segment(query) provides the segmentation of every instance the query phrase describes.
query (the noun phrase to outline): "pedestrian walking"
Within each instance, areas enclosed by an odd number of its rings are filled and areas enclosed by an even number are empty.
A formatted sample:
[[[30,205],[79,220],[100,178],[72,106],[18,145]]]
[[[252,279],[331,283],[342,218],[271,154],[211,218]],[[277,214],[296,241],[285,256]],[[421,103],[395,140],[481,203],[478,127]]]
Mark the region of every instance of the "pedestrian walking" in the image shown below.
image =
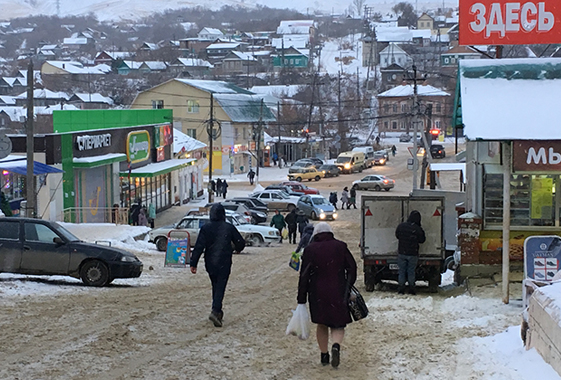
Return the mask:
[[[314,231],[314,225],[310,223],[308,223],[304,228],[299,243],[295,252],[299,252],[307,247],[311,241],[312,236]]]
[[[214,204],[210,211],[210,222],[205,223],[201,228],[193,250],[190,261],[190,269],[193,274],[197,274],[197,267],[200,257],[204,253],[205,266],[212,284],[212,310],[209,318],[213,323],[215,327],[222,327],[223,323],[223,300],[227,284],[231,271],[233,250],[240,252],[245,248],[245,242],[243,238],[236,228],[231,224],[226,222],[226,213],[224,207],[220,204]]]
[[[214,195],[216,191],[216,184],[214,180],[211,180],[209,183],[209,189],[210,193]]]
[[[275,152],[272,157],[274,165],[275,167],[277,164],[278,158],[278,154]]]
[[[279,168],[281,168],[285,166],[285,161],[282,155],[279,159]]]
[[[227,189],[229,186],[226,180],[223,180],[222,185],[222,194],[224,199],[226,199],[227,195]]]
[[[397,155],[396,154],[396,151],[397,149],[395,145],[392,145],[391,149],[392,155],[393,156]]]
[[[148,208],[148,221],[150,225],[151,228],[154,228],[154,226],[156,215],[156,208],[154,204],[154,203],[150,202]]]
[[[355,208],[353,209],[357,209],[356,204],[356,185],[354,186],[352,186],[350,192],[349,203],[348,207],[349,209],[351,205]]]
[[[221,179],[219,178],[218,177],[216,184],[216,192],[217,196],[221,196],[223,193],[223,183]]]
[[[407,279],[409,287],[409,294],[416,295],[415,282],[415,271],[419,256],[419,244],[424,243],[426,239],[424,230],[421,226],[421,215],[417,210],[413,210],[410,214],[406,222],[401,223],[396,227],[395,235],[398,240],[398,294],[404,294],[405,290],[405,283]]]
[[[345,187],[342,192],[342,196],[341,198],[342,204],[341,209],[344,209],[346,204],[348,210],[349,208],[349,196],[348,187]]]
[[[340,363],[340,353],[346,325],[352,322],[348,306],[349,292],[357,277],[357,266],[354,258],[344,242],[335,239],[333,231],[328,223],[320,222],[315,226],[312,241],[304,250],[298,288],[297,304],[304,304],[308,301],[311,317],[311,321],[317,325],[317,341],[320,351],[320,360],[323,366],[331,363],[332,367],[337,368]],[[329,334],[332,342],[331,357],[328,351],[329,341]]]
[[[298,210],[297,213],[297,219],[298,231],[300,234],[301,239],[305,227],[309,222],[309,221],[305,214],[303,210]]]
[[[378,136],[376,136],[375,141],[378,146],[380,142],[380,137]]]
[[[282,214],[280,214],[279,210],[275,210],[275,214],[272,218],[270,225],[272,227],[274,226],[279,232],[281,237],[280,242],[281,244],[283,240],[282,236],[282,232],[286,224],[285,220]]]
[[[334,207],[336,211],[337,209],[337,192],[331,192],[330,194],[329,201]]]
[[[288,231],[289,244],[296,244],[297,219],[296,209],[292,209],[285,217],[285,221],[287,225]]]
[[[254,183],[255,173],[252,168],[250,168],[247,176],[249,179],[250,185],[253,185]]]

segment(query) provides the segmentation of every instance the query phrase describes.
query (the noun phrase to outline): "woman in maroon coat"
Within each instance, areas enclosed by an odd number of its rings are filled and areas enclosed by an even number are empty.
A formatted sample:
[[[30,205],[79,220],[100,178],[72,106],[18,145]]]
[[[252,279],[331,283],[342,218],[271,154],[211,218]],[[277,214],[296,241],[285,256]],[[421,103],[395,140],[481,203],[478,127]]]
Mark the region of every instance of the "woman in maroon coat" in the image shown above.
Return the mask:
[[[331,228],[325,221],[316,225],[311,243],[306,247],[302,256],[302,268],[300,274],[298,289],[298,304],[305,304],[308,299],[312,322],[317,324],[317,340],[321,353],[321,364],[326,365],[330,363],[330,357],[328,352],[329,330],[331,330],[332,348],[331,363],[333,367],[338,367],[340,359],[340,348],[344,335],[344,329],[348,323],[352,322],[348,307],[348,298],[349,290],[356,280],[357,274],[356,262],[344,242],[335,239]]]

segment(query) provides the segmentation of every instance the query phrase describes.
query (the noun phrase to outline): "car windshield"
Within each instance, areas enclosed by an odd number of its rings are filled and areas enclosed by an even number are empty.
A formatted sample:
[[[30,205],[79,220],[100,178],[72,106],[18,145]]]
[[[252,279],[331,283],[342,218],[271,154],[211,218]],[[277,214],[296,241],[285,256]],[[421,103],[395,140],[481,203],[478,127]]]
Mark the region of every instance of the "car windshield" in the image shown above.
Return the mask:
[[[316,197],[312,198],[312,202],[316,205],[319,205],[328,204],[327,200],[324,198],[323,197],[319,198],[320,197],[316,198],[314,198]]]
[[[280,194],[282,198],[287,199],[291,198],[290,197],[289,194],[284,191],[279,191],[278,193]]]
[[[74,235],[69,231],[63,227],[59,224],[58,223],[54,223],[54,226],[57,232],[65,238],[66,240],[71,241],[80,241],[80,239]]]
[[[338,157],[336,162],[339,163],[343,163],[343,164],[348,162],[352,160],[351,159],[350,157]]]
[[[312,163],[308,162],[297,162],[293,164],[293,166],[298,167],[305,167],[310,165]]]

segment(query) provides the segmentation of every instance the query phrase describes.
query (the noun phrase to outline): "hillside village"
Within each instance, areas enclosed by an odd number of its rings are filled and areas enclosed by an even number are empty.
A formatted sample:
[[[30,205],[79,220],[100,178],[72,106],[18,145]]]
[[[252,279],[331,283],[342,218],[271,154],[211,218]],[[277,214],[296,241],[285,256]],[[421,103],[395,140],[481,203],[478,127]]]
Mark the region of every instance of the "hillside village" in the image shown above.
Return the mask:
[[[227,9],[213,18],[201,17],[208,25],[188,16],[196,11],[173,12],[135,23],[99,23],[91,17],[66,19],[50,18],[18,19],[1,23],[0,66],[0,126],[13,134],[24,133],[28,103],[27,94],[29,63],[33,64],[35,132],[53,133],[52,113],[56,110],[66,110],[171,108],[174,112],[174,128],[206,144],[209,138],[202,125],[209,119],[210,94],[230,93],[235,95],[248,112],[234,116],[227,107],[235,108],[236,100],[219,99],[216,105],[225,111],[223,129],[232,126],[233,142],[218,142],[215,146],[232,144],[236,151],[256,152],[256,137],[263,131],[276,138],[273,150],[293,161],[313,152],[325,154],[317,143],[340,136],[327,153],[333,156],[355,144],[379,135],[411,132],[413,85],[418,84],[422,111],[426,116],[422,123],[449,135],[453,134],[451,123],[458,60],[464,59],[488,59],[498,54],[492,46],[458,47],[458,14],[456,9],[439,9],[416,12],[409,3],[400,3],[394,7],[394,13],[382,14],[367,6],[350,14],[311,17],[290,11],[260,10],[274,14],[268,30],[251,29],[251,21],[244,19],[236,23],[218,21]],[[502,51],[504,57],[556,56],[561,53],[555,46],[540,47],[538,52],[528,46]],[[234,167],[247,171],[249,164],[241,162]],[[264,146],[270,143],[262,134],[258,139]],[[160,24],[166,17],[170,20],[164,29]],[[169,33],[168,38],[159,40],[155,38]],[[261,98],[266,111],[259,111]],[[264,26],[262,17],[255,25]],[[260,120],[265,126],[256,131]]]

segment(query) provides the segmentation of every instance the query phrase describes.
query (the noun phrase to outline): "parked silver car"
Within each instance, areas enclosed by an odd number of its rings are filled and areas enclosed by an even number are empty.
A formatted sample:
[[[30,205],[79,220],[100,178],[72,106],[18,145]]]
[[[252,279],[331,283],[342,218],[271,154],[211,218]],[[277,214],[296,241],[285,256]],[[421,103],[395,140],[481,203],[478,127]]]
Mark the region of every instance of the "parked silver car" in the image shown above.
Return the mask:
[[[383,175],[369,175],[359,180],[353,182],[352,186],[357,190],[374,190],[379,191],[383,190],[388,191],[394,187],[396,181]]]

